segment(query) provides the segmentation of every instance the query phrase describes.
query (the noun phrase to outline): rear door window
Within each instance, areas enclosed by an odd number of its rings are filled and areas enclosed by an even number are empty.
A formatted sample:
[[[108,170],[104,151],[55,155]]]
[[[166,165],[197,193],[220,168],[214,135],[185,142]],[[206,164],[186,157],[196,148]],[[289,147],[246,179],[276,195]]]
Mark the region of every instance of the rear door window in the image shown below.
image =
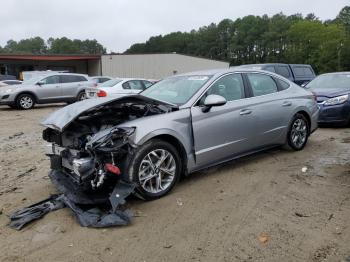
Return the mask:
[[[280,91],[288,89],[290,86],[290,84],[289,83],[278,78],[274,78],[277,83],[278,83],[279,89]]]
[[[151,86],[153,85],[153,83],[149,81],[144,80],[142,81],[146,89]]]
[[[139,80],[131,80],[127,82],[122,85],[124,89],[140,90],[144,90],[144,87],[141,81]]]
[[[260,96],[278,92],[278,88],[276,83],[272,77],[267,75],[254,73],[255,74],[249,73],[247,75],[253,94],[253,96]]]
[[[70,75],[62,75],[60,76],[61,80],[61,83],[70,83],[86,81],[88,80],[86,78],[82,76]]]
[[[276,73],[284,77],[289,78],[290,78],[290,74],[289,69],[287,66],[276,66]]]

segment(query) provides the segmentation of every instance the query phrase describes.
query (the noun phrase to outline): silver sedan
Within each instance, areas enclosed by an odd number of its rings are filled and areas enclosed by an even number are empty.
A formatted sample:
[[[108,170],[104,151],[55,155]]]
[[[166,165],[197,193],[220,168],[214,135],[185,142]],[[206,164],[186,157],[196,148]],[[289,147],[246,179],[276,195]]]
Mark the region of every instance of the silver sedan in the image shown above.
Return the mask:
[[[169,77],[155,84],[138,95],[132,95],[112,98],[90,99],[68,106],[55,112],[41,123],[47,127],[42,137],[51,144],[49,148],[52,168],[51,177],[58,184],[67,184],[71,179],[83,192],[89,192],[89,196],[102,191],[109,194],[118,181],[130,182],[136,185],[135,194],[144,199],[154,199],[165,195],[172,189],[181,176],[210,166],[281,145],[287,145],[294,150],[303,150],[311,133],[317,128],[318,108],[314,95],[281,76],[269,72],[245,69],[222,70],[198,72]]]

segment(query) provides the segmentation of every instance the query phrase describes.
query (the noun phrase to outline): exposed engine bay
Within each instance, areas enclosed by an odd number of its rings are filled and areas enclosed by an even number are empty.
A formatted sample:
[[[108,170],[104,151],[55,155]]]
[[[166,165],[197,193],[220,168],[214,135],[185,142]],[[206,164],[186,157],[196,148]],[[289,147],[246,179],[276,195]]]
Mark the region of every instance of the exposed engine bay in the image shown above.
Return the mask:
[[[107,190],[109,185],[115,184],[116,180],[121,177],[127,180],[127,176],[122,175],[126,167],[127,156],[133,154],[136,145],[133,145],[129,138],[135,133],[135,128],[129,127],[116,127],[125,122],[139,118],[169,112],[170,108],[162,105],[153,104],[146,102],[125,100],[125,102],[112,103],[94,108],[85,112],[79,116],[67,126],[63,132],[48,128],[44,130],[43,135],[44,140],[51,143],[48,154],[51,159],[51,168],[54,170],[59,170],[68,175],[85,190],[98,190],[100,189]]]

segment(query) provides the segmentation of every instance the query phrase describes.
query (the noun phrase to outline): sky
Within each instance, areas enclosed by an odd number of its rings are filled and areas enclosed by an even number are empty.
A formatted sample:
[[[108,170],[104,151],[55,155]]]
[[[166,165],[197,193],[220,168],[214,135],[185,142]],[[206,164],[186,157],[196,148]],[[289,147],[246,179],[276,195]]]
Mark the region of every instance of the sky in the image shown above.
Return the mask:
[[[0,17],[0,46],[4,46],[9,39],[17,40],[38,36],[47,39],[51,37],[61,37],[65,36],[72,39],[96,39],[107,48],[107,52],[123,52],[134,43],[145,42],[150,36],[161,35],[176,31],[189,31],[213,23],[217,23],[226,18],[234,20],[247,15],[261,15],[265,14],[272,15],[281,12],[287,15],[298,13],[306,14],[313,13],[322,20],[334,19],[342,7],[350,4],[350,0],[221,0],[99,0],[61,0],[57,1],[49,0],[1,0]]]

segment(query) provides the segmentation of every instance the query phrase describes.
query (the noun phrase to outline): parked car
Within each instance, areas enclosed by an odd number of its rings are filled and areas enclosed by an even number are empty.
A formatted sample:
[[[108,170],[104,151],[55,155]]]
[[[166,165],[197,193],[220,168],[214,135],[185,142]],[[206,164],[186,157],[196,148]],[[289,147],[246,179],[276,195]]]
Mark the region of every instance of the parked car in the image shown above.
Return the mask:
[[[306,88],[313,92],[316,95],[318,104],[320,109],[320,113],[318,121],[321,124],[331,124],[346,125],[350,124],[350,72],[338,72],[336,73],[330,73],[321,75],[316,78],[307,85],[306,84]]]
[[[5,81],[0,81],[0,85],[2,84],[13,85],[17,85],[22,84],[22,81],[18,80],[3,80]]]
[[[107,200],[114,187],[121,181],[136,183],[135,194],[144,199],[153,199],[164,196],[172,189],[181,176],[207,167],[273,147],[286,144],[295,150],[302,150],[306,144],[310,135],[317,127],[318,107],[313,94],[280,76],[269,72],[243,69],[237,70],[221,70],[197,72],[169,77],[153,85],[140,94],[87,100],[59,109],[41,123],[47,128],[43,131],[43,138],[50,143],[48,147],[52,170],[49,176],[62,193],[87,194],[90,199],[101,199],[103,194]]]
[[[301,86],[305,85],[316,77],[316,75],[311,65],[303,64],[283,64],[279,63],[273,64],[269,63],[271,64],[255,64],[243,65],[235,68],[249,68],[253,69],[264,70],[279,74],[280,75]]]
[[[9,80],[16,80],[16,77],[12,75],[1,75],[0,73],[0,81]]]
[[[93,76],[95,77],[90,77],[90,79],[96,83],[96,86],[112,79],[113,79],[113,78],[106,76]]]
[[[87,75],[66,73],[51,73],[32,78],[24,82],[20,85],[5,86],[0,88],[0,105],[7,105],[14,108],[25,109],[32,109],[36,103],[38,104],[62,102],[67,102],[69,103],[85,99],[85,89],[88,87],[94,86],[94,83],[88,79]]]
[[[20,72],[20,76],[19,79],[26,81],[30,79],[35,78],[42,76],[48,75],[56,73],[69,73],[69,71],[65,70],[56,71],[48,70],[38,70],[34,71],[24,71]]]
[[[139,93],[147,88],[153,84],[153,83],[145,79],[131,78],[116,78],[105,82],[101,84],[96,87],[88,88],[86,90],[86,98],[93,98],[111,96],[123,94],[135,94]]]

